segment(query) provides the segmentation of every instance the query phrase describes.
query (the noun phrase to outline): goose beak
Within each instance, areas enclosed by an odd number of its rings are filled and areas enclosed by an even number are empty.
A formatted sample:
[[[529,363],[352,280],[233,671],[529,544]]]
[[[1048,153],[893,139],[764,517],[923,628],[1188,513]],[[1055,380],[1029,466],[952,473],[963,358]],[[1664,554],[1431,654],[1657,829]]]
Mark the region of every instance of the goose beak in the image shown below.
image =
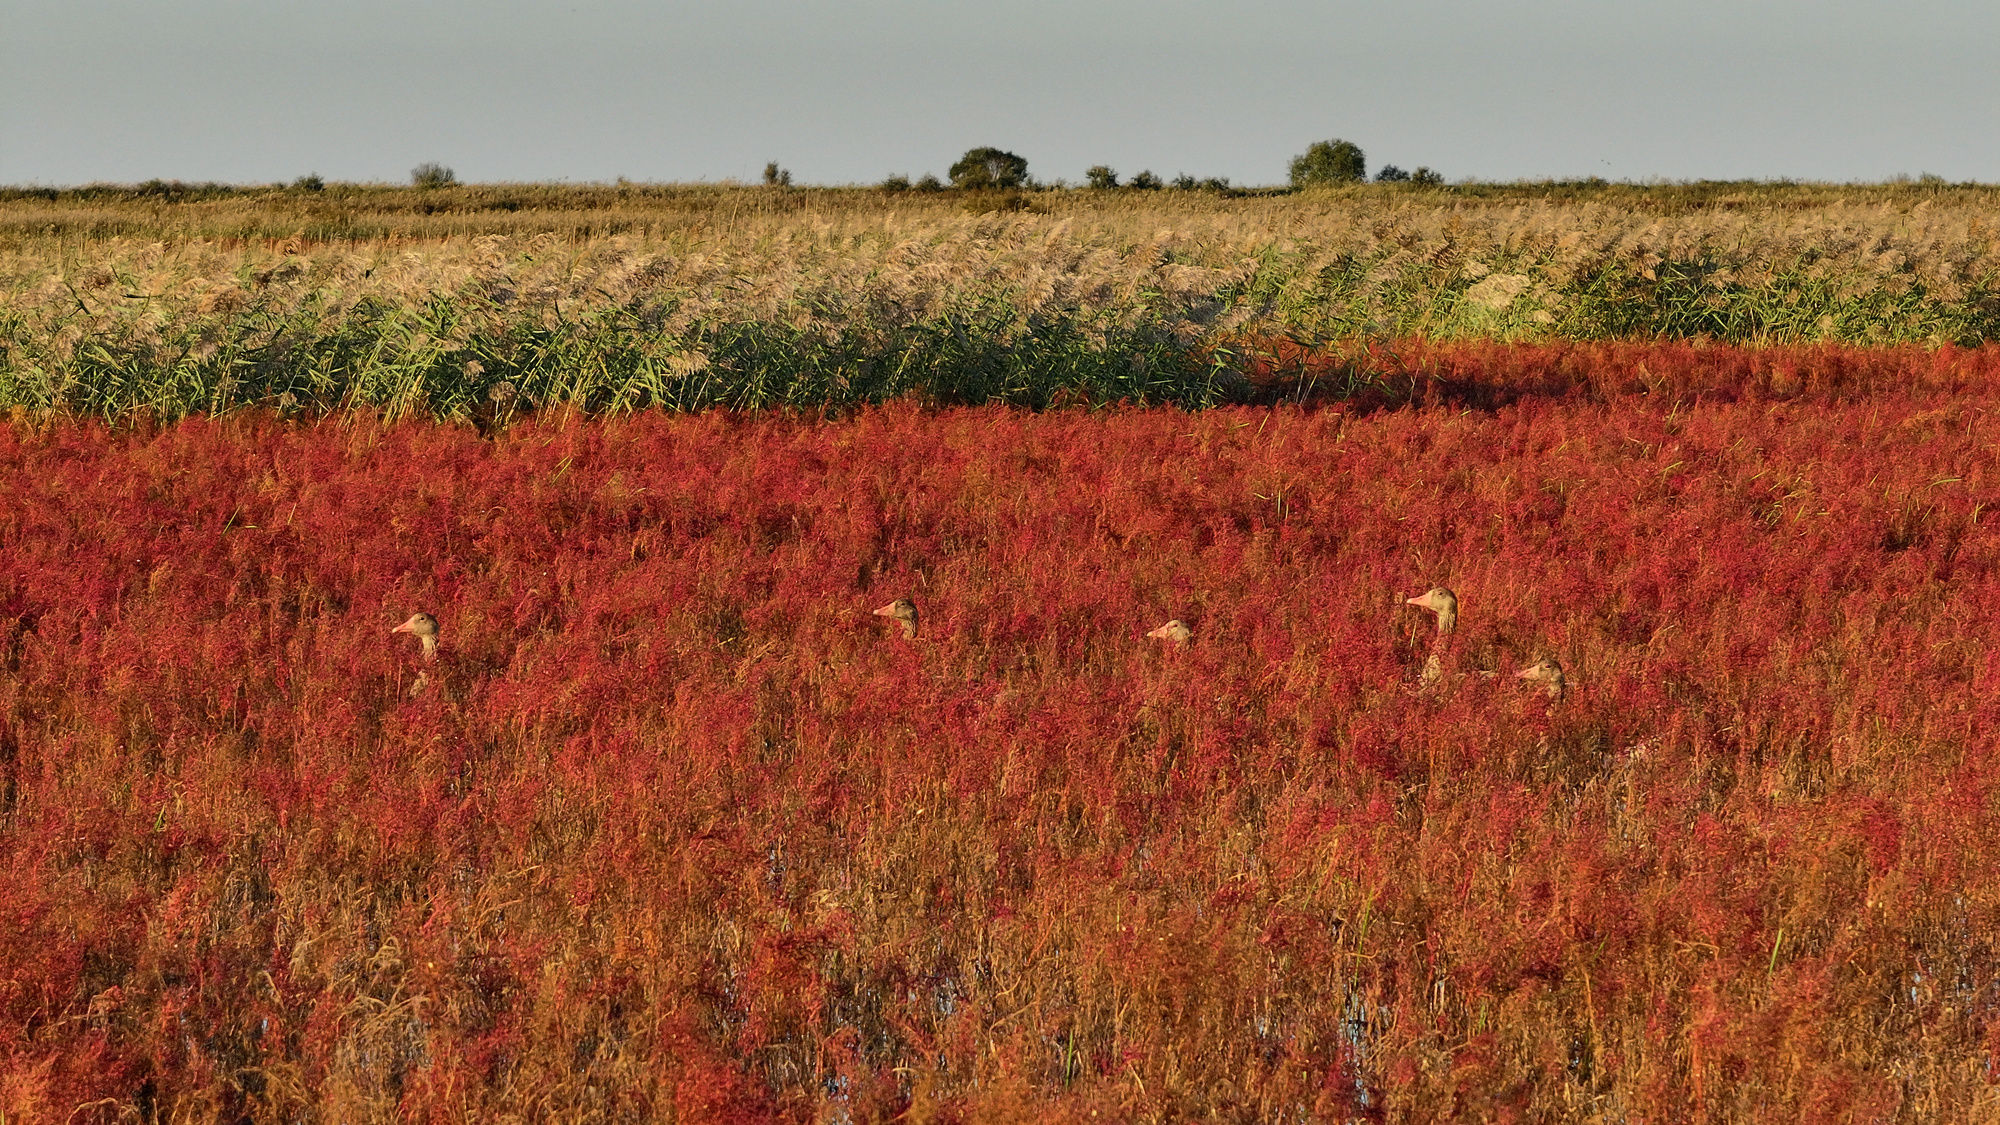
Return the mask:
[[[893,603],[872,610],[872,615],[889,617],[895,615],[896,605]]]
[[[423,613],[417,613],[408,618],[401,624],[393,628],[391,632],[399,632],[408,633],[421,637],[429,636],[435,637],[437,630],[435,621]]]

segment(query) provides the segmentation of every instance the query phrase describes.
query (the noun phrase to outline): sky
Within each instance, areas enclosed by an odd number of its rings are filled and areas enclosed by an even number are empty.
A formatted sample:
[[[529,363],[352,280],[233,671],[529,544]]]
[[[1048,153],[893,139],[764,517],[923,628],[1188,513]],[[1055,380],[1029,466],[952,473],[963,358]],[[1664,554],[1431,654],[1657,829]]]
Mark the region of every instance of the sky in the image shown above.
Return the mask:
[[[1284,182],[1288,161],[1314,141],[1341,137],[1363,147],[1369,165],[1429,166],[1452,180],[1738,178],[1867,181],[1928,173],[1954,180],[2000,181],[2000,4],[1990,0],[1517,0],[1502,2],[1302,0],[744,0],[671,4],[629,0],[0,0],[0,184],[62,185],[166,179],[267,184],[315,172],[329,180],[403,182],[419,162],[444,163],[464,181],[753,181],[775,159],[802,184],[874,183],[891,174],[940,174],[967,148],[990,144],[1025,156],[1035,179],[1081,181],[1090,165],[1263,184]]]

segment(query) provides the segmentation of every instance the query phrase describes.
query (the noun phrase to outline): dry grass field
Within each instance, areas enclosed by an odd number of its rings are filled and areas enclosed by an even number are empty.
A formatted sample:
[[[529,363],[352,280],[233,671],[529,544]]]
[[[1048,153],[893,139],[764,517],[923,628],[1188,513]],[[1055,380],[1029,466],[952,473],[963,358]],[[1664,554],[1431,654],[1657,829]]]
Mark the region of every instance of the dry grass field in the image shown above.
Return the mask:
[[[463,418],[503,381],[527,403],[607,410],[779,405],[816,408],[916,395],[940,402],[1167,401],[1196,404],[1227,400],[1253,340],[1307,345],[1381,339],[1702,339],[1743,343],[1975,344],[2000,329],[2000,249],[1993,189],[1916,185],[1857,188],[1722,185],[1652,188],[1573,186],[1423,189],[1377,186],[1294,195],[1062,190],[1014,195],[732,188],[481,188],[13,193],[0,197],[0,408],[167,417],[253,405],[308,409],[353,406]]]

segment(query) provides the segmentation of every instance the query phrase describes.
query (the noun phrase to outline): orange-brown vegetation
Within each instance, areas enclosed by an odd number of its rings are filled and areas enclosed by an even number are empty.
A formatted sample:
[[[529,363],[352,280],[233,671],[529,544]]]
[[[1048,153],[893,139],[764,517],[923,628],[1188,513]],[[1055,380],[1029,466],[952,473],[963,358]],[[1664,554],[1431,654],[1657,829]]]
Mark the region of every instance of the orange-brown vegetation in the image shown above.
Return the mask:
[[[76,421],[0,427],[0,1109],[10,1120],[550,1120],[1949,1120],[1992,1115],[2000,1034],[2000,762],[1996,390],[1986,352],[1848,365],[1832,383],[1758,390],[1773,361],[1695,348],[1605,355],[1664,384],[1453,396],[1385,410],[865,410],[836,421],[721,415],[530,419],[482,439],[469,428],[346,418],[303,428],[258,415],[116,429]],[[1414,691],[1436,622],[1403,601],[1438,584],[1460,600],[1450,680]],[[438,619],[436,663],[391,629],[420,609]],[[913,642],[870,611],[907,596],[922,608]],[[1560,700],[1520,674],[1546,656],[1567,674]],[[1501,386],[1508,359],[1471,350],[1459,362]],[[454,676],[455,691],[408,693],[422,674]],[[1186,644],[1147,638],[1169,618],[1191,629]]]

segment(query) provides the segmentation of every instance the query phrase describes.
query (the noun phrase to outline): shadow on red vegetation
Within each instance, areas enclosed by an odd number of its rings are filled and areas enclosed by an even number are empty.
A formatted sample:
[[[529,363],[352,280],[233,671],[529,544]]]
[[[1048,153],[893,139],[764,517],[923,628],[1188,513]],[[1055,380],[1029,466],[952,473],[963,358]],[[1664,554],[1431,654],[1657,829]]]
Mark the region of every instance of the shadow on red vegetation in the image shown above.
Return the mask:
[[[1397,411],[868,409],[835,421],[722,414],[526,421],[483,438],[466,426],[240,418],[140,428],[0,425],[0,1102],[8,1121],[547,1120],[1929,1120],[1976,1119],[1993,1105],[2000,1029],[2000,461],[1989,353],[1769,354],[1675,377],[1725,349],[1437,349],[1414,353],[1442,381],[1515,389],[1475,411],[1441,393]],[[1443,583],[1462,613],[1448,639],[1407,598]],[[1546,653],[1568,673],[1559,704],[1510,676]],[[441,622],[435,663],[396,625],[421,609]],[[916,637],[872,610],[907,596],[921,609]],[[1146,636],[1173,617],[1193,624],[1185,644]]]
[[[1628,395],[1678,403],[1715,402],[1854,401],[1883,394],[1984,392],[2000,386],[2000,344],[1972,348],[1915,346],[1863,347],[1844,344],[1753,346],[1684,341],[1512,343],[1415,339],[1315,346],[1284,339],[1248,339],[1227,346],[1244,379],[1234,397],[1249,405],[1347,405],[1365,411],[1418,404],[1493,410],[1528,399],[1576,399],[1595,403]]]

